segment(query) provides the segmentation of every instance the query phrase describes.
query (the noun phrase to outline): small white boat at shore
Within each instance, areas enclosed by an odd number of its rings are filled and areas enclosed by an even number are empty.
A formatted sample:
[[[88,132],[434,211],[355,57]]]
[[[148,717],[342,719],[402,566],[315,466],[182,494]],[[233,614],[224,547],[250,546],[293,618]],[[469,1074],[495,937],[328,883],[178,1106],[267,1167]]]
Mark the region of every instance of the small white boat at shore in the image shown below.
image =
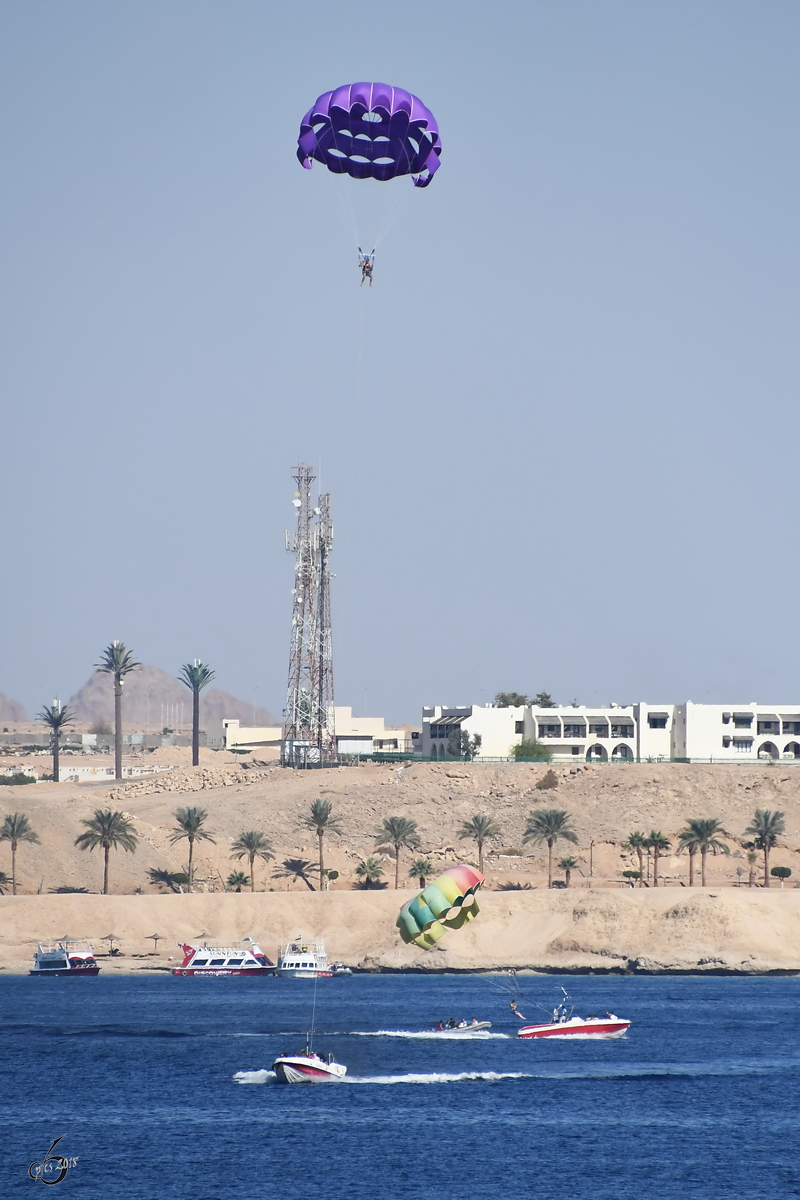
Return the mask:
[[[330,978],[334,977],[334,971],[328,964],[326,949],[322,941],[312,941],[298,936],[287,944],[285,948],[281,946],[279,952],[277,974],[282,978],[305,979]]]
[[[77,939],[64,939],[59,941],[48,943],[39,943],[34,958],[34,965],[28,974],[35,976],[75,977],[80,976],[98,976],[101,967],[96,963],[93,950],[88,941]]]

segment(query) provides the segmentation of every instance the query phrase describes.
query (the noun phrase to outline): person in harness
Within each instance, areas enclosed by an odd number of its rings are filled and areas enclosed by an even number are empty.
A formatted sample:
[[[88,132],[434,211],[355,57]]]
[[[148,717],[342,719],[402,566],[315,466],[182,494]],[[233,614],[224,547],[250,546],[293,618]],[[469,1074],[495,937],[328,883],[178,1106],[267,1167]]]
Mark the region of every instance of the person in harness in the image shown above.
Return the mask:
[[[361,278],[360,287],[367,279],[371,288],[373,281],[373,275],[375,252],[375,247],[370,254],[365,254],[359,246],[359,265],[362,274]]]

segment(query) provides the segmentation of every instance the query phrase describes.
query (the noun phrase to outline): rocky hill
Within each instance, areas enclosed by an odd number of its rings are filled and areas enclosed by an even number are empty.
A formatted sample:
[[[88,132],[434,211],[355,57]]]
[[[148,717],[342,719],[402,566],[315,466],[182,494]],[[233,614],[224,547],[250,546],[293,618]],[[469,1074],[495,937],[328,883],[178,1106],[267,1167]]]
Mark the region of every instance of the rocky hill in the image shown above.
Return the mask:
[[[22,722],[27,720],[27,714],[22,704],[15,700],[11,699],[0,693],[0,721]]]
[[[191,724],[191,693],[182,683],[156,666],[144,665],[126,677],[124,684],[124,721],[126,728],[139,730],[154,729],[180,722],[180,705],[183,704],[183,725],[187,727]],[[112,722],[114,714],[113,681],[109,675],[95,671],[83,686],[70,698],[69,703],[78,721],[88,723],[99,721]],[[218,688],[212,688],[201,694],[201,728],[206,721],[228,716],[249,725],[253,723],[253,706]],[[255,708],[256,724],[273,725],[278,722],[265,708]]]

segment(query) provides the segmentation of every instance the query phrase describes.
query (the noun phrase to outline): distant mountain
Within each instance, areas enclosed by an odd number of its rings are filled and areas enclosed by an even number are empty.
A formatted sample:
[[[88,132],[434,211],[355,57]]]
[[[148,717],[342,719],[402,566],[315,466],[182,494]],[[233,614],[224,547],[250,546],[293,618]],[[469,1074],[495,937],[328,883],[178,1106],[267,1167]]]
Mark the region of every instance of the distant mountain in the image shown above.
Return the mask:
[[[140,730],[191,725],[192,699],[190,689],[156,666],[144,665],[125,677],[123,688],[123,721],[126,728]],[[68,703],[78,721],[90,724],[97,721],[114,722],[113,677],[95,671]],[[245,725],[253,722],[253,706],[216,687],[201,694],[201,729],[205,721],[227,717],[240,720]],[[255,708],[256,723],[260,725],[277,725],[275,718],[264,708]]]
[[[27,721],[27,714],[22,704],[0,693],[0,720],[15,722]]]

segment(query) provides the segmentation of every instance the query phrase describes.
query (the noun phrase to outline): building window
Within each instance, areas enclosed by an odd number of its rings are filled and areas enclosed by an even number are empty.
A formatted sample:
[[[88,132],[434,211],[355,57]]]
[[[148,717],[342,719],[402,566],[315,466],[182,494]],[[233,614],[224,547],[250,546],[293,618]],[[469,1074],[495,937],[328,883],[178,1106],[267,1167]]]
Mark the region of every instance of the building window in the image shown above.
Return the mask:
[[[664,716],[652,714],[648,714],[648,726],[652,729],[666,729],[668,717]]]
[[[735,729],[750,729],[752,726],[752,715],[746,714],[734,714],[733,720]]]
[[[573,755],[579,755],[580,753],[581,748],[577,746],[573,746],[571,749]]]
[[[524,721],[515,721],[515,734],[524,734]]]
[[[589,732],[590,736],[604,737],[608,737],[608,726],[604,723],[589,723]]]
[[[735,751],[741,753],[748,753],[752,751],[753,739],[751,738],[739,738],[733,737],[733,746]]]
[[[757,723],[757,734],[766,734],[779,733],[779,722],[770,720],[759,720]]]
[[[564,724],[564,737],[576,737],[580,738],[585,737],[586,731],[586,727],[581,724]]]

